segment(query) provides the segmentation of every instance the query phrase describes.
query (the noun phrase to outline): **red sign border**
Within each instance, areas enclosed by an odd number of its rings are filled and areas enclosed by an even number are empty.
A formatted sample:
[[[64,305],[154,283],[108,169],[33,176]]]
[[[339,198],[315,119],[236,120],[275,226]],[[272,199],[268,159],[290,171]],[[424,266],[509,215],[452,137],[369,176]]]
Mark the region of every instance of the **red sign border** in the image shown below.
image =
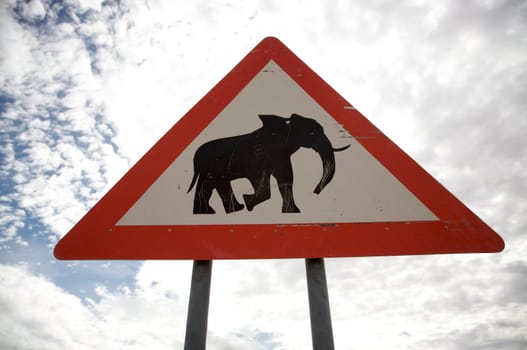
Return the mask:
[[[159,140],[123,177],[56,245],[54,254],[57,259],[77,259],[81,260],[102,259],[233,259],[344,257],[457,253],[498,252],[504,249],[504,243],[500,236],[480,219],[356,110],[282,43],[274,37],[266,37],[229,73]],[[216,225],[115,226],[117,222],[151,185],[200,133],[235,97],[270,60],[274,61],[323,108],[422,202],[438,217],[439,221],[358,223]]]

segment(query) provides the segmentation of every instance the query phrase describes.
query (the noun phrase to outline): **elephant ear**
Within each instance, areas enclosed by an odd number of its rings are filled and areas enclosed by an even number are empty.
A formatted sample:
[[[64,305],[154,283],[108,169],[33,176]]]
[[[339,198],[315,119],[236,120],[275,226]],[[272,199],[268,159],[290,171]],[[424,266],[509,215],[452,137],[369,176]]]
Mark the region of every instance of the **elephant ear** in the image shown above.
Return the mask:
[[[262,115],[262,114],[258,116],[262,122],[264,127],[267,127],[276,128],[285,126],[288,119],[275,115]]]

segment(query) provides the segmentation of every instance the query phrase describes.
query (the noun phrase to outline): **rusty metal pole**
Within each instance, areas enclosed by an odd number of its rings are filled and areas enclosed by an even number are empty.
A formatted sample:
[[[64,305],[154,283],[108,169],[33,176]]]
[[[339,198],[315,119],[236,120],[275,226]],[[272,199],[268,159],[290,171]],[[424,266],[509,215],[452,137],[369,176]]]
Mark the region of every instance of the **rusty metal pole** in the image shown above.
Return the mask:
[[[323,258],[306,259],[306,270],[308,291],[310,314],[313,350],[334,350],[334,344],[331,319],[328,293],[324,262]]]
[[[191,282],[191,286],[188,309],[184,350],[206,350],[206,341],[209,303],[212,268],[212,260],[194,260]]]

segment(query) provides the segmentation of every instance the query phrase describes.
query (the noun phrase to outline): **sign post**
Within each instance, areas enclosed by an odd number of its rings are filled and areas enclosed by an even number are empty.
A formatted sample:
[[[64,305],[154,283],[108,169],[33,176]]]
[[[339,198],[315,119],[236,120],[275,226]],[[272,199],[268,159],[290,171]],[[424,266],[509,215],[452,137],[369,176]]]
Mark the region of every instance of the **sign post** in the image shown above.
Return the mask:
[[[206,341],[210,290],[212,267],[212,260],[194,260],[188,308],[184,350],[206,350]]]
[[[309,303],[312,339],[313,350],[334,350],[334,345],[330,309],[327,285],[324,262],[322,258],[305,259]]]

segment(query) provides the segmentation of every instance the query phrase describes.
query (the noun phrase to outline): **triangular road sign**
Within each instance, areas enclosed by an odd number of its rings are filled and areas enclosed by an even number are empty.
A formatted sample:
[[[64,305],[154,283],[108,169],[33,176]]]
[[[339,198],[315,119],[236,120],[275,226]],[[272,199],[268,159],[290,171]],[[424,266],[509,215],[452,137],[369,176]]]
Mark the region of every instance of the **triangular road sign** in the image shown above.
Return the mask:
[[[504,248],[504,242],[497,234],[410,158],[329,86],[276,38],[269,37],[260,42],[243,60],[153,146],[129,171],[71,230],[55,247],[55,256],[60,259],[197,259],[337,257],[482,252],[498,252]]]

